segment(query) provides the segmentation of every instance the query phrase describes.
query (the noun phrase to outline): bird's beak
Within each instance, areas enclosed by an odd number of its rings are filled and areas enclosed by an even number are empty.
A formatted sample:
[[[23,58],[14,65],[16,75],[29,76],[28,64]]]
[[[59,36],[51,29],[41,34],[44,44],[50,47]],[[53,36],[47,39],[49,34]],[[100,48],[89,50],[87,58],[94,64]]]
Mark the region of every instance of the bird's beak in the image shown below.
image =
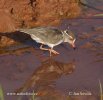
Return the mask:
[[[72,46],[75,51],[76,47],[75,44],[75,40],[74,40],[71,45],[72,45]]]
[[[74,43],[72,44],[71,44],[74,50],[76,49],[76,47]]]

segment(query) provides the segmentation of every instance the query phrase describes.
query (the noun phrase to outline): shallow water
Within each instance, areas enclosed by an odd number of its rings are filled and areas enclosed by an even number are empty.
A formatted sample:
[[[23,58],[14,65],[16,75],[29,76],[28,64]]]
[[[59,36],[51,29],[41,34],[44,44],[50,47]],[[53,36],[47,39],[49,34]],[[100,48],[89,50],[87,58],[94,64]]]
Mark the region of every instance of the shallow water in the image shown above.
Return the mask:
[[[4,51],[0,56],[0,77],[1,83],[4,88],[5,94],[6,95],[7,92],[15,92],[13,91],[23,92],[23,90],[30,92],[30,91],[34,90],[34,92],[40,94],[40,96],[36,96],[36,98],[38,98],[41,100],[51,100],[49,99],[44,99],[47,98],[56,98],[53,100],[67,100],[68,97],[70,92],[83,92],[87,91],[94,95],[98,96],[99,94],[99,84],[98,82],[100,79],[102,84],[103,82],[103,74],[102,76],[103,68],[103,41],[100,41],[101,37],[103,37],[103,36],[100,32],[99,36],[95,32],[76,35],[79,37],[76,43],[78,49],[74,50],[67,44],[64,43],[54,48],[61,54],[53,56],[50,58],[48,52],[40,51],[38,47],[34,48],[30,46],[21,44],[19,47],[19,45],[15,47],[10,47],[5,49],[6,53]],[[18,98],[16,97],[10,96],[6,96],[8,98]],[[27,96],[23,99],[26,100]]]
[[[103,74],[102,76],[103,70],[103,28],[101,28],[101,26],[103,27],[103,18],[101,17],[96,17],[90,18],[92,17],[86,18],[80,18],[67,20],[63,20],[62,24],[58,28],[63,29],[69,28],[68,27],[76,33],[77,38],[76,43],[77,49],[74,51],[68,44],[64,43],[60,45],[55,47],[54,49],[60,53],[59,55],[54,55],[50,58],[48,52],[42,51],[39,49],[40,44],[38,44],[32,41],[27,41],[26,43],[9,47],[0,49],[0,83],[4,89],[5,96],[6,100],[18,100],[16,99],[20,96],[11,96],[6,94],[14,91],[19,92],[32,92],[34,89],[34,92],[39,94],[35,96],[35,100],[88,100],[98,100],[99,98],[100,93],[99,84],[99,79],[103,85]],[[28,97],[30,98],[30,96],[23,96],[21,100],[28,100]],[[93,95],[89,96],[89,94],[85,95],[81,95],[80,92],[86,93],[90,93]],[[80,94],[77,96],[74,94],[75,92]],[[93,12],[89,14],[94,14],[94,12]]]

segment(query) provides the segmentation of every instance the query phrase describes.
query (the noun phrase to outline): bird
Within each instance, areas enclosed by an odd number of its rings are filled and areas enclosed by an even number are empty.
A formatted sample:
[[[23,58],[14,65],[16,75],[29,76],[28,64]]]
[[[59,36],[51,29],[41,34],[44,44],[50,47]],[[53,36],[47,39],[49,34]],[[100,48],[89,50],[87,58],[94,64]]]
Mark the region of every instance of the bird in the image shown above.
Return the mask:
[[[54,28],[50,27],[33,27],[35,28],[27,29],[19,29],[20,32],[26,33],[30,35],[32,39],[36,41],[37,43],[41,43],[40,48],[41,50],[45,50],[50,52],[50,56],[53,54],[51,53],[55,54],[59,54],[60,53],[56,51],[55,52],[54,47],[64,42],[66,42],[70,44],[75,50],[76,48],[75,43],[76,39],[75,35],[72,31],[67,29],[62,31],[63,30],[58,29],[53,27]],[[45,48],[42,46],[47,45],[49,47],[51,48]]]

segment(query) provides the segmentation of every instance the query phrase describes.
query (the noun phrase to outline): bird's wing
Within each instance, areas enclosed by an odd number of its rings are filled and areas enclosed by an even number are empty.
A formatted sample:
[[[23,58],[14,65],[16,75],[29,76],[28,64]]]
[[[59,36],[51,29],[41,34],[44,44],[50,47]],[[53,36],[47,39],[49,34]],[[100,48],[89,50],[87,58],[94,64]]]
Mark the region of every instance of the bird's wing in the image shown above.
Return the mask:
[[[29,35],[34,33],[33,30],[34,29],[20,29],[17,31],[23,32],[29,34]]]
[[[52,43],[57,42],[62,38],[62,34],[61,31],[57,30],[59,29],[55,29],[44,27],[36,27],[38,28],[28,29],[21,29],[20,32],[23,32],[28,34],[32,36],[32,37],[36,36],[35,37],[39,38],[45,42],[49,42]]]
[[[35,36],[40,37],[43,41],[47,43],[47,42],[50,43],[54,44],[55,43],[60,41],[63,37],[62,36],[62,32],[57,29],[45,28],[39,28],[41,29],[37,29],[39,30],[33,34],[35,34]]]
[[[60,42],[63,38],[63,36],[61,32],[57,30],[52,30],[52,32],[51,30],[52,34],[50,34],[47,36],[47,40],[49,44],[50,43],[54,44]]]

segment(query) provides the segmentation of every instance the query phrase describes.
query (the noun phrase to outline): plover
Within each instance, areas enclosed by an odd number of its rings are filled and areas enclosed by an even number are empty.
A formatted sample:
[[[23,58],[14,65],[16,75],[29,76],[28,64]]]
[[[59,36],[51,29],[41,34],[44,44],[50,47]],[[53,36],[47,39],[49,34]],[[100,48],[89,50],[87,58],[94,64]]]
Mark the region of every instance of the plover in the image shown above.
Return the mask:
[[[35,27],[37,28],[27,29],[21,29],[18,31],[26,33],[30,35],[32,39],[39,43],[41,43],[40,49],[43,50],[48,50],[50,53],[50,57],[51,55],[51,53],[57,54],[60,54],[52,48],[54,48],[54,47],[64,42],[66,42],[70,44],[74,49],[76,48],[75,44],[76,38],[73,32],[68,29],[68,30],[61,31],[61,30],[55,28],[47,27]],[[42,45],[46,45],[50,47],[50,49],[42,47],[44,46]]]

